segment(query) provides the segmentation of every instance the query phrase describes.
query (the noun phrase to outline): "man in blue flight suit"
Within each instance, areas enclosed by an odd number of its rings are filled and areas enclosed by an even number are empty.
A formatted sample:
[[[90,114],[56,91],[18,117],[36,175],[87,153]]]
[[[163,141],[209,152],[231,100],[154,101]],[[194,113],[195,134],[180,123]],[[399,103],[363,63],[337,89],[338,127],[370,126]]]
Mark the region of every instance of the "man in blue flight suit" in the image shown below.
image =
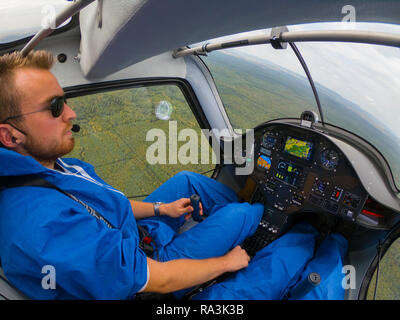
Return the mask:
[[[347,244],[346,240],[339,235],[328,237],[323,244],[331,254],[313,258],[314,247],[318,232],[310,225],[296,225],[291,231],[257,253],[251,262],[249,256],[239,245],[256,230],[263,213],[263,205],[257,204],[239,203],[235,192],[216,181],[194,173],[184,172],[177,174],[157,189],[142,202],[128,200],[123,194],[98,177],[90,164],[74,159],[62,157],[74,148],[74,138],[71,130],[76,114],[66,103],[63,90],[50,70],[53,63],[53,55],[44,51],[35,51],[24,57],[17,52],[0,57],[0,177],[12,179],[36,175],[56,187],[46,188],[29,185],[3,189],[0,193],[0,262],[6,276],[14,285],[29,297],[37,299],[133,299],[138,292],[173,292],[179,298],[190,288],[213,279],[226,272],[237,272],[226,280],[208,288],[195,298],[202,299],[279,299],[303,277],[308,267],[317,272],[322,268],[329,271],[324,284],[310,294],[309,298],[344,298],[341,283],[341,267]],[[198,193],[202,200],[201,214],[207,216],[206,220],[178,235],[178,231],[192,211],[189,196]],[[155,255],[148,257],[140,246],[139,225],[144,227],[155,245]],[[51,265],[56,272],[56,287],[50,290],[41,286],[43,267]]]

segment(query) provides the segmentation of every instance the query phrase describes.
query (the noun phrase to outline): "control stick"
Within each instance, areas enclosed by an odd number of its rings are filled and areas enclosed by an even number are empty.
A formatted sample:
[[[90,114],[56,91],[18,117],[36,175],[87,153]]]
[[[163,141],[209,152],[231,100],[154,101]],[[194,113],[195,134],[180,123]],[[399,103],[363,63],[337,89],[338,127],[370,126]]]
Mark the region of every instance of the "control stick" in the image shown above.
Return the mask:
[[[192,217],[194,221],[201,222],[203,219],[201,215],[200,214],[200,206],[199,208],[200,200],[200,196],[196,194],[194,194],[190,197],[191,205],[193,208]]]

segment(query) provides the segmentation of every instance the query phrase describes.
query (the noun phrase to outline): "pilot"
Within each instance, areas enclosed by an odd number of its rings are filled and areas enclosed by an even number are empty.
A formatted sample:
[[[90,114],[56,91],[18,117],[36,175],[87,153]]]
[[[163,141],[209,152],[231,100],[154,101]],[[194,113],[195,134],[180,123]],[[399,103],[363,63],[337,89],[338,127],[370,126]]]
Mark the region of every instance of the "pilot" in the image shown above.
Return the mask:
[[[327,237],[313,259],[315,242],[318,236],[317,230],[306,224],[295,225],[288,233],[259,251],[252,260],[239,245],[256,230],[263,213],[263,206],[259,204],[239,203],[235,192],[219,182],[195,173],[181,172],[164,183],[142,202],[128,200],[123,193],[108,184],[96,175],[93,166],[77,159],[61,158],[75,147],[71,128],[76,115],[66,102],[63,90],[50,70],[53,64],[53,56],[47,51],[34,51],[23,57],[17,52],[0,56],[0,178],[7,182],[20,181],[16,185],[5,187],[0,193],[0,262],[7,279],[31,299],[131,299],[141,292],[173,293],[179,299],[192,288],[228,272],[235,272],[223,281],[206,288],[196,299],[280,299],[304,277],[304,270],[326,271],[325,284],[309,294],[309,298],[343,298],[340,275],[343,257],[347,248],[347,241],[338,234]],[[189,197],[196,192],[202,198],[200,212],[206,219],[189,230],[182,233],[177,232],[193,211]],[[40,178],[34,183],[31,177]]]

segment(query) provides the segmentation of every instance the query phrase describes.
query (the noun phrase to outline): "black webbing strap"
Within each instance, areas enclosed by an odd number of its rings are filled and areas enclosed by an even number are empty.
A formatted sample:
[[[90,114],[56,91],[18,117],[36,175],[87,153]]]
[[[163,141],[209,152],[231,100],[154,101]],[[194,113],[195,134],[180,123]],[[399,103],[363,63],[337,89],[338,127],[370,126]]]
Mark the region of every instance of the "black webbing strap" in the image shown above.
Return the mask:
[[[110,222],[94,209],[81,201],[77,198],[71,194],[54,185],[46,180],[37,175],[26,175],[24,176],[16,176],[0,177],[0,184],[2,189],[7,188],[19,187],[26,186],[31,186],[48,188],[55,189],[60,192],[84,206],[89,213],[89,214],[102,221],[106,223],[107,226],[111,229],[116,229]]]
[[[80,200],[76,197],[37,175],[26,175],[24,176],[16,176],[0,177],[0,192],[2,189],[9,188],[27,186],[32,186],[48,188],[54,189],[64,194],[70,198],[84,206],[89,213],[97,219],[102,221],[111,229],[116,229],[110,222],[94,209]],[[139,237],[141,240],[139,243],[139,247],[145,252],[147,256],[153,258],[154,252],[155,250],[157,253],[157,261],[158,259],[158,251],[157,251],[153,240],[147,230],[143,227],[137,224],[139,233]]]
[[[76,197],[37,175],[26,175],[24,176],[16,176],[0,177],[0,191],[6,188],[20,187],[25,186],[32,186],[48,188],[54,189],[64,194],[70,198],[84,206],[89,213],[97,219],[102,221],[111,229],[116,229],[110,222],[94,209],[80,200]],[[154,250],[157,254],[157,260],[159,260],[158,253],[154,242],[147,230],[144,227],[137,224],[140,239],[139,246],[150,258],[153,258]]]
[[[154,242],[154,241],[145,227],[144,227],[139,224],[137,224],[138,229],[139,233],[139,236],[141,240],[139,244],[139,247],[145,252],[148,257],[153,258],[154,254],[155,251],[157,255],[157,259],[159,262],[159,258],[158,251]]]

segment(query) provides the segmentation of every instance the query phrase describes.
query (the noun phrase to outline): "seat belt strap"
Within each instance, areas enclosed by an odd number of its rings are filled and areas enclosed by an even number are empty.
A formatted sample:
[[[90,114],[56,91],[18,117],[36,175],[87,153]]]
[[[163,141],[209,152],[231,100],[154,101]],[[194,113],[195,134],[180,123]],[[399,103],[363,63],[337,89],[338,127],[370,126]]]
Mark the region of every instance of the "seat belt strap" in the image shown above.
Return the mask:
[[[60,192],[64,194],[70,198],[84,206],[89,213],[89,214],[102,221],[111,229],[116,229],[110,222],[94,209],[71,194],[65,191],[53,184],[37,175],[26,175],[24,176],[16,176],[0,177],[0,192],[2,189],[9,188],[27,186],[32,186],[48,188],[55,189]],[[145,252],[148,257],[153,257],[155,250],[157,253],[157,260],[159,260],[158,253],[156,249],[154,241],[148,232],[144,227],[137,224],[140,240],[139,247]]]
[[[76,197],[51,183],[37,175],[26,175],[24,176],[16,176],[0,177],[0,185],[2,189],[27,186],[31,186],[49,188],[54,189],[64,194],[70,198],[84,206],[89,213],[89,214],[102,221],[106,223],[107,226],[111,229],[116,229],[110,222],[94,209],[80,200]]]

